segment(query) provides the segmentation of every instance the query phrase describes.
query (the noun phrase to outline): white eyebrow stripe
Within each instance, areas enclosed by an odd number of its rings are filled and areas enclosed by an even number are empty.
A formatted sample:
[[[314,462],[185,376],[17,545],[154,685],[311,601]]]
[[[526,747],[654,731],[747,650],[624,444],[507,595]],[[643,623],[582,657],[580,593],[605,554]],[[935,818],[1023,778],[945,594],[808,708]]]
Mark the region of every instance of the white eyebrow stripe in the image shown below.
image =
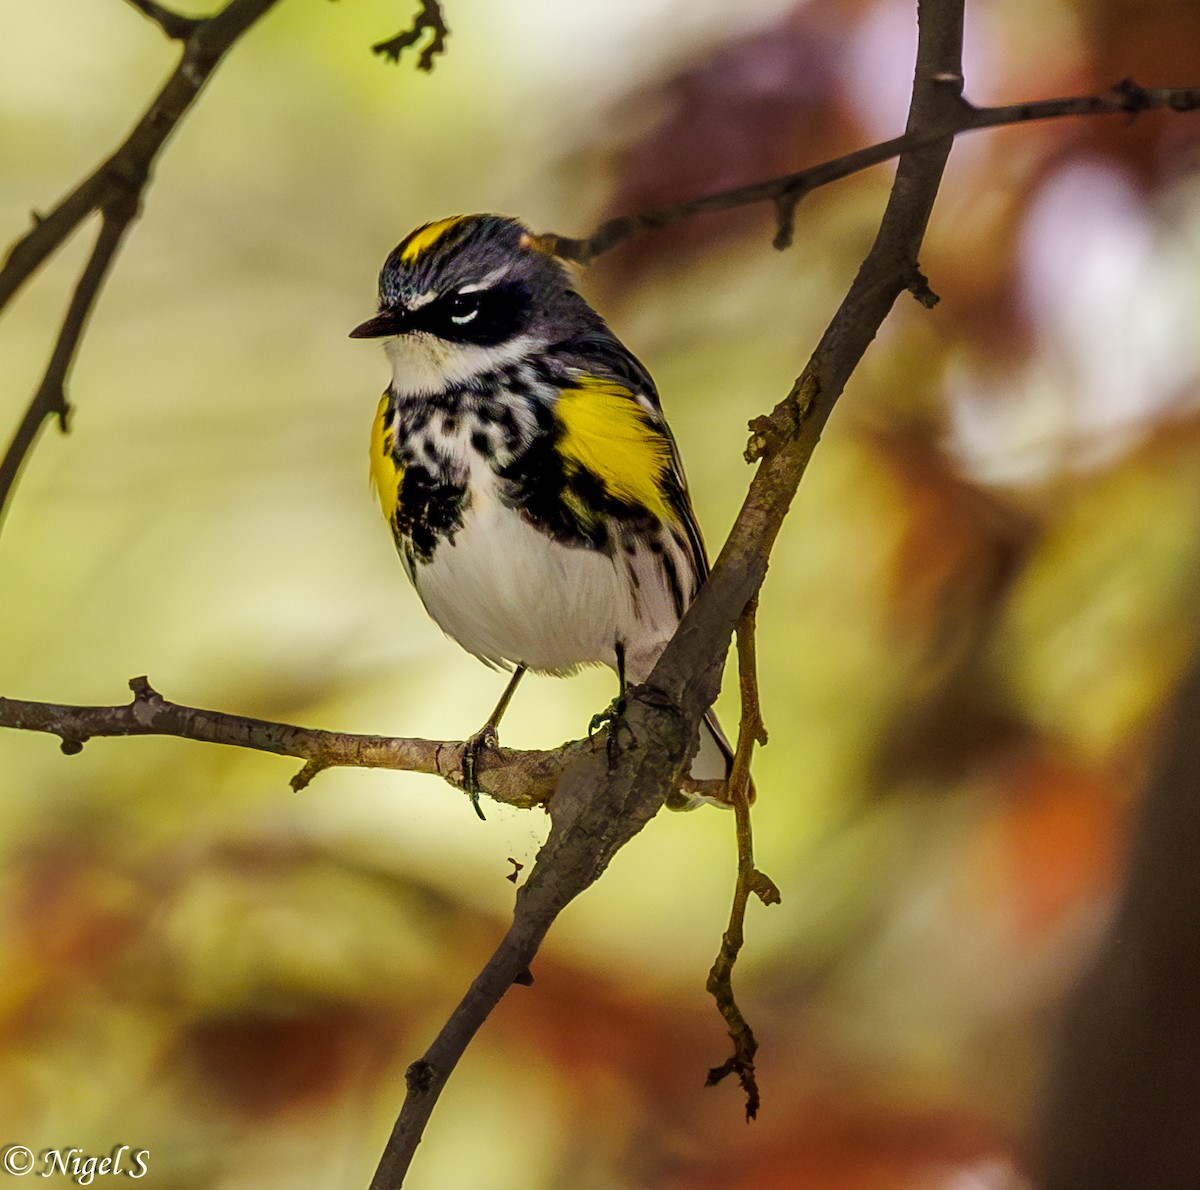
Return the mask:
[[[406,308],[410,311],[418,309],[426,305],[435,300],[438,296],[437,291],[430,290],[416,296],[406,302]]]
[[[457,292],[462,294],[475,292],[489,288],[508,272],[508,266],[502,265],[491,272],[478,282],[471,283],[457,287]]]

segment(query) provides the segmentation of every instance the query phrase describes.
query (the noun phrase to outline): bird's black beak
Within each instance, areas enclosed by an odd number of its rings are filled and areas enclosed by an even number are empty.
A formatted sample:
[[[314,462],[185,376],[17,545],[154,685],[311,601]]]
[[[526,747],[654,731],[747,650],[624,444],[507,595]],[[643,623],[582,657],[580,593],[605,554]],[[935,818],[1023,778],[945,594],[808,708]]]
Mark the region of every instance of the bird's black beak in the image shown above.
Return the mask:
[[[356,327],[350,332],[349,337],[356,338],[376,338],[392,336],[403,333],[406,328],[405,312],[401,309],[387,309]]]

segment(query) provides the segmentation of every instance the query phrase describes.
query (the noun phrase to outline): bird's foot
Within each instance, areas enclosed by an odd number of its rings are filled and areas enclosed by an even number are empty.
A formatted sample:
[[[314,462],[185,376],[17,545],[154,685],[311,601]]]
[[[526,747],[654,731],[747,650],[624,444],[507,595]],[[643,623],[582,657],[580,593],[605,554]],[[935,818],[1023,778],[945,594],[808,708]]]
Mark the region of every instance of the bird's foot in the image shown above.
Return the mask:
[[[462,772],[464,788],[470,799],[472,807],[481,820],[487,820],[479,804],[480,791],[477,782],[477,773],[479,760],[482,754],[497,746],[498,740],[496,729],[493,723],[489,722],[465,741],[462,760]]]
[[[594,715],[590,721],[588,731],[589,739],[607,725],[614,725],[626,711],[626,701],[623,693],[614,698],[605,710]]]
[[[606,752],[609,771],[615,767],[619,751],[619,738],[622,728],[632,740],[632,733],[623,720],[627,705],[625,695],[616,696],[605,710],[593,716],[589,725],[589,738],[606,725],[609,729],[606,741]]]

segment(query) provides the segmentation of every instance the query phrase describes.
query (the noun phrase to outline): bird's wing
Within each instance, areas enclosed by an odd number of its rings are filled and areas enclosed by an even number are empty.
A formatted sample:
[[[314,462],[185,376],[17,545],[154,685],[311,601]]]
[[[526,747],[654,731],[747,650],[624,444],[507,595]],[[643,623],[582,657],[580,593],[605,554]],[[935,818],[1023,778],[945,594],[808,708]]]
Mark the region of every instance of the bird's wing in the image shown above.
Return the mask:
[[[657,505],[640,501],[662,520],[673,524],[685,546],[695,572],[697,590],[708,574],[707,553],[691,501],[683,465],[675,439],[665,419],[654,381],[640,361],[611,334],[596,332],[572,341],[572,355],[588,360],[586,366],[571,369],[579,373],[580,388],[591,401],[592,414],[605,435],[604,454],[615,463],[621,460],[622,426],[634,436],[635,452],[629,457],[630,471],[637,466],[645,476],[652,476]],[[628,410],[628,402],[637,410],[636,420],[620,413],[623,405]]]

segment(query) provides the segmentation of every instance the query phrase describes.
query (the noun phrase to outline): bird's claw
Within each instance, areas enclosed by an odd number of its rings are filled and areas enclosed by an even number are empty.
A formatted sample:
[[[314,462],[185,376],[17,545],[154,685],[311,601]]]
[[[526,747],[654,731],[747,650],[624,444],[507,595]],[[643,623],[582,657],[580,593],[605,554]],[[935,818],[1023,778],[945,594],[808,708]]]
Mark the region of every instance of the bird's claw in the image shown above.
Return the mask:
[[[589,726],[589,739],[603,727],[607,726],[609,730],[605,743],[608,767],[610,771],[615,767],[619,751],[619,737],[623,727],[632,741],[632,732],[624,722],[624,716],[626,709],[626,700],[623,694],[616,697],[605,710],[593,716]]]
[[[626,701],[623,695],[618,695],[605,710],[594,715],[590,721],[588,731],[589,739],[605,726],[615,724],[625,712],[626,706]]]
[[[489,723],[465,741],[462,760],[463,786],[469,797],[473,808],[480,820],[487,821],[479,803],[480,792],[477,782],[477,771],[479,758],[486,751],[497,746],[498,738],[494,724]]]

